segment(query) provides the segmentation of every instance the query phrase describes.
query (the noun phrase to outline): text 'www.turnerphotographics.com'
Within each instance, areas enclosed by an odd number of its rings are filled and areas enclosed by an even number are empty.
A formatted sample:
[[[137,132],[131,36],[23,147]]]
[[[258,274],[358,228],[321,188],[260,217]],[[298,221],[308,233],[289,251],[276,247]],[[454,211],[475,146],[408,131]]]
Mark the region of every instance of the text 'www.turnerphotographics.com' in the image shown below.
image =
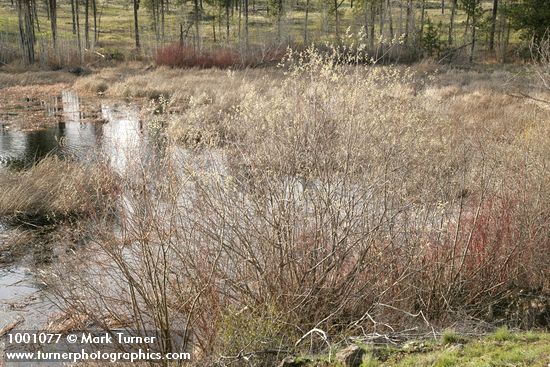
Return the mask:
[[[126,330],[118,331],[81,331],[62,334],[27,331],[10,332],[3,337],[1,341],[5,362],[68,362],[91,361],[119,362],[160,361],[166,360],[179,361],[191,361],[191,354],[187,351],[189,343],[184,332],[171,335],[162,335],[154,331],[137,333]]]

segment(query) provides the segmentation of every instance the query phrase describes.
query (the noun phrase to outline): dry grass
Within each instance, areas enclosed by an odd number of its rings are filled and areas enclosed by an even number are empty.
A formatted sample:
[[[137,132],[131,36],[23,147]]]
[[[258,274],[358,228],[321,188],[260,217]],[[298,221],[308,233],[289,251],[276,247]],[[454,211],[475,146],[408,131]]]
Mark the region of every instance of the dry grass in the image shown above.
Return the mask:
[[[49,157],[42,160],[28,170],[22,171],[7,172],[0,177],[0,185],[2,189],[2,195],[0,199],[0,217],[13,222],[37,224],[54,223],[96,214],[109,208],[116,192],[116,177],[107,168],[100,165],[85,167],[73,162],[61,160],[54,157]]]
[[[142,64],[138,63],[126,63],[118,65],[117,67],[107,67],[95,70],[90,75],[81,77],[77,79],[72,87],[81,95],[91,95],[104,94],[113,85],[133,76],[143,74],[147,74],[147,72]]]
[[[37,86],[41,85],[64,84],[69,85],[73,83],[77,76],[66,71],[46,71],[42,70],[28,71],[28,68],[25,68],[25,71],[21,71],[5,69],[0,73],[0,89],[2,89],[17,86]],[[6,91],[2,90],[2,94],[6,93]]]

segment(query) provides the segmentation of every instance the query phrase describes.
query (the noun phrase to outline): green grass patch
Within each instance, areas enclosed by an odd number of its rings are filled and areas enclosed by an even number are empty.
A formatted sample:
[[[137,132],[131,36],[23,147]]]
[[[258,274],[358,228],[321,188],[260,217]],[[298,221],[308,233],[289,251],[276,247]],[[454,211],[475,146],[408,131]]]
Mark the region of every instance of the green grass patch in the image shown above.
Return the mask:
[[[542,332],[513,332],[505,328],[500,328],[493,333],[481,338],[467,338],[451,330],[445,331],[439,342],[429,341],[416,341],[408,342],[402,348],[358,345],[366,351],[361,367],[511,367],[547,367],[550,362],[550,334]],[[319,365],[335,367],[341,365],[342,361],[335,361],[327,364],[327,358],[317,357],[319,358],[311,358],[307,366]],[[423,346],[418,348],[410,348],[413,344]]]

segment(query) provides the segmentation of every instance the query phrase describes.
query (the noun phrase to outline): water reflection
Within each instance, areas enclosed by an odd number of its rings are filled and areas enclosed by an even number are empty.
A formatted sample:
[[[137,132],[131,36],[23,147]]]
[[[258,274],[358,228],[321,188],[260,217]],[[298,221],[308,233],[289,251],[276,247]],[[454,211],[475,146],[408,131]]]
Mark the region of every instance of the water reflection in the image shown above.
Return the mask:
[[[56,125],[43,130],[27,131],[12,130],[2,127],[0,131],[0,166],[16,168],[25,168],[50,154],[64,158],[71,157],[81,161],[86,161],[101,156],[106,157],[116,170],[123,170],[126,166],[130,157],[143,154],[144,150],[146,135],[140,122],[138,107],[130,105],[118,105],[112,102],[101,102],[98,108],[85,111],[81,100],[74,91],[64,91],[60,97],[53,98],[45,108],[48,115],[55,116],[58,120]],[[89,123],[90,117],[94,120],[102,122]]]

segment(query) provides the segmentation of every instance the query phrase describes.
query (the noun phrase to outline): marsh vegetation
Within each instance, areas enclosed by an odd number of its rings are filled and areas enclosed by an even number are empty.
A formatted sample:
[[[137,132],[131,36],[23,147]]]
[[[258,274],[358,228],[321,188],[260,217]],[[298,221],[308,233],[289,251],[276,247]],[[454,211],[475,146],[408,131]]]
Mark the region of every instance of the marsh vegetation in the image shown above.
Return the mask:
[[[277,67],[249,68],[240,52],[182,54],[182,44],[173,48],[185,64],[153,67],[135,63],[73,71],[42,71],[2,74],[3,122],[0,152],[0,215],[9,238],[0,240],[2,254],[25,252],[25,243],[40,242],[52,254],[36,275],[55,308],[44,328],[53,332],[86,328],[154,330],[164,337],[179,333],[181,344],[159,343],[161,351],[192,350],[196,365],[276,365],[289,355],[320,355],[351,342],[402,344],[410,338],[435,339],[450,326],[459,331],[443,333],[442,344],[462,344],[464,335],[488,333],[497,326],[547,329],[550,321],[550,108],[548,41],[545,37],[533,47],[534,64],[498,66],[480,65],[459,69],[429,60],[413,65],[378,65],[368,44],[290,48],[277,56]],[[514,338],[503,328],[487,340],[473,341],[466,347],[472,355],[496,346],[494,358],[514,364],[524,343],[533,349],[533,360],[545,362],[547,335],[517,336],[518,346],[503,352],[499,343]],[[374,359],[366,365],[460,365],[473,356],[432,342],[423,361],[408,359],[400,351],[384,360]],[[41,131],[24,120],[34,121],[45,115]],[[81,97],[64,92],[59,99],[59,89],[73,88]],[[167,66],[199,66],[187,71]],[[52,97],[56,106],[51,113],[48,102]]]
[[[183,330],[197,363],[273,365],[289,354],[315,354],[356,337],[426,337],[453,324],[469,331],[505,324],[517,328],[548,328],[550,312],[548,299],[550,251],[548,213],[550,209],[549,126],[548,92],[540,82],[543,70],[460,71],[425,63],[413,67],[354,65],[349,53],[320,53],[312,48],[298,54],[288,53],[281,68],[265,70],[209,70],[184,72],[161,68],[135,74],[109,68],[78,79],[73,87],[83,93],[100,94],[110,98],[139,98],[144,132],[162,147],[146,154],[126,155],[124,168],[46,158],[28,170],[2,174],[1,212],[16,219],[39,215],[55,220],[79,217],[79,236],[87,239],[85,246],[60,254],[41,278],[61,311],[53,320],[52,327],[129,327],[140,330],[154,329],[165,335]]]

